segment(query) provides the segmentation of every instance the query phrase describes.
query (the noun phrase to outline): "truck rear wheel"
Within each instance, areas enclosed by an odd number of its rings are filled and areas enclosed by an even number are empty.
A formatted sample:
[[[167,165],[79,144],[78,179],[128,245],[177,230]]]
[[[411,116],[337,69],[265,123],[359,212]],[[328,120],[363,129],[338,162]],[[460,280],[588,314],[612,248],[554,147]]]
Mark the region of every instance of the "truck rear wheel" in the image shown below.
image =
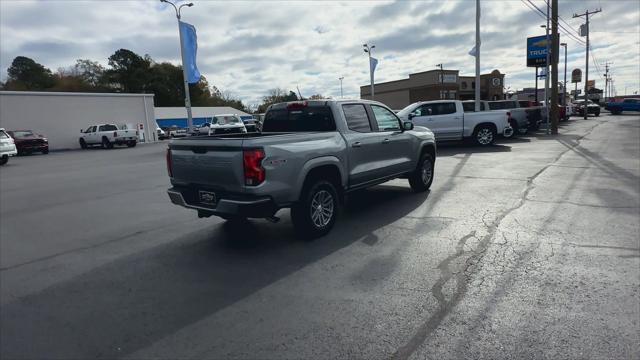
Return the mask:
[[[491,145],[495,142],[496,136],[496,132],[494,128],[489,125],[480,125],[474,130],[473,138],[476,144],[482,146],[487,146]]]
[[[298,233],[308,239],[314,239],[326,235],[333,227],[337,218],[339,201],[335,186],[331,182],[321,179],[310,182],[310,183],[304,187],[300,199],[291,209],[291,216],[294,227]]]
[[[408,178],[411,189],[415,192],[422,192],[427,191],[430,187],[433,181],[434,169],[434,164],[433,157],[430,153],[426,153],[421,156],[418,165],[414,172],[410,174]]]
[[[127,143],[127,147],[135,147],[137,143],[136,141],[130,141]]]
[[[102,142],[102,147],[106,149],[109,149],[113,148],[113,144],[107,139],[109,138],[103,137]]]
[[[4,156],[0,157],[0,165],[4,165],[7,164],[8,160],[9,160],[9,156],[7,155],[2,155]]]

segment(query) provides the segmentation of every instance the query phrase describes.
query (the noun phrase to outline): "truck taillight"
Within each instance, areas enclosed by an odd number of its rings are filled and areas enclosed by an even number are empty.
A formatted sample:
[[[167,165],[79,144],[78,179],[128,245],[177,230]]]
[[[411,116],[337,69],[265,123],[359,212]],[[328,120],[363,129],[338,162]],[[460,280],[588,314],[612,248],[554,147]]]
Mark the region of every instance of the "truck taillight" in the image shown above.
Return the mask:
[[[166,154],[166,162],[167,170],[169,177],[173,177],[172,166],[172,158],[171,151],[168,147],[167,149]]]
[[[261,163],[265,156],[264,149],[248,149],[243,151],[243,163],[244,171],[245,185],[251,186],[255,186],[261,184],[265,179],[265,169],[261,167]]]
[[[117,131],[114,131],[113,136],[114,138],[118,136],[118,135]]]

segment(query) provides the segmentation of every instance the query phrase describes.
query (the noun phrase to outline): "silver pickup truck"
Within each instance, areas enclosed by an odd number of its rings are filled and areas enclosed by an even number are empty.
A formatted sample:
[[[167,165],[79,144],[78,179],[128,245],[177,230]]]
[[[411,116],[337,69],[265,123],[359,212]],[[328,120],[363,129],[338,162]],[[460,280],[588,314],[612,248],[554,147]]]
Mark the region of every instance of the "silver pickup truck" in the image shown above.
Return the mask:
[[[266,112],[261,133],[250,133],[191,137],[172,140],[166,154],[167,166],[172,186],[167,193],[174,204],[197,210],[199,217],[219,216],[225,219],[264,218],[277,222],[276,212],[283,208],[291,208],[291,217],[295,228],[305,237],[314,238],[328,233],[335,223],[340,203],[348,192],[382,183],[395,178],[408,178],[411,187],[416,193],[428,190],[433,180],[436,155],[436,145],[433,133],[425,128],[416,127],[410,122],[403,123],[389,108],[378,102],[362,100],[316,100],[273,104]]]

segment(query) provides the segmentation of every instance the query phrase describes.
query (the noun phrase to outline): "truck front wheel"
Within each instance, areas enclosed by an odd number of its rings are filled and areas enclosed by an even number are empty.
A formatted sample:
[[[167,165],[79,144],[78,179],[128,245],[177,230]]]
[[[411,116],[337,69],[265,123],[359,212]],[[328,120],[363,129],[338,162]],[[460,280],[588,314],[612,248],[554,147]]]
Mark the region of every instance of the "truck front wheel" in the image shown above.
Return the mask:
[[[483,146],[487,146],[492,145],[495,141],[496,136],[496,132],[494,128],[488,125],[479,125],[474,132],[473,137],[477,145]]]
[[[306,185],[302,192],[300,199],[291,209],[291,216],[293,224],[297,232],[306,238],[311,239],[317,238],[326,235],[333,227],[337,218],[339,201],[335,186],[331,182],[324,180],[315,180]]]
[[[80,138],[79,142],[82,149],[87,149],[87,144],[83,138]]]
[[[414,172],[410,174],[408,178],[411,189],[415,192],[423,192],[429,189],[433,181],[434,165],[433,156],[428,153],[424,153],[421,157],[417,167]]]

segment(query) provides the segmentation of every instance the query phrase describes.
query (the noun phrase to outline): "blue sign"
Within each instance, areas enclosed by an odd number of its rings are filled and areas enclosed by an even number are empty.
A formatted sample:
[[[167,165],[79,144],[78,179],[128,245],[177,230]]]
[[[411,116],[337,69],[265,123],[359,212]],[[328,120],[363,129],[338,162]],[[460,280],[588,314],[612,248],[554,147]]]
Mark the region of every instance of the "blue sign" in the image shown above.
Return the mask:
[[[527,67],[542,67],[546,66],[547,46],[547,35],[543,35],[539,36],[527,38]],[[551,37],[548,38],[551,40]]]
[[[546,67],[547,45],[547,38],[545,34],[541,36],[527,38],[527,67]],[[559,54],[555,54],[555,57],[552,50],[550,54],[552,58],[551,61],[556,64],[558,63]],[[553,42],[554,38],[550,33],[549,38],[549,50],[553,49]],[[555,40],[559,45],[559,35],[555,36]]]

